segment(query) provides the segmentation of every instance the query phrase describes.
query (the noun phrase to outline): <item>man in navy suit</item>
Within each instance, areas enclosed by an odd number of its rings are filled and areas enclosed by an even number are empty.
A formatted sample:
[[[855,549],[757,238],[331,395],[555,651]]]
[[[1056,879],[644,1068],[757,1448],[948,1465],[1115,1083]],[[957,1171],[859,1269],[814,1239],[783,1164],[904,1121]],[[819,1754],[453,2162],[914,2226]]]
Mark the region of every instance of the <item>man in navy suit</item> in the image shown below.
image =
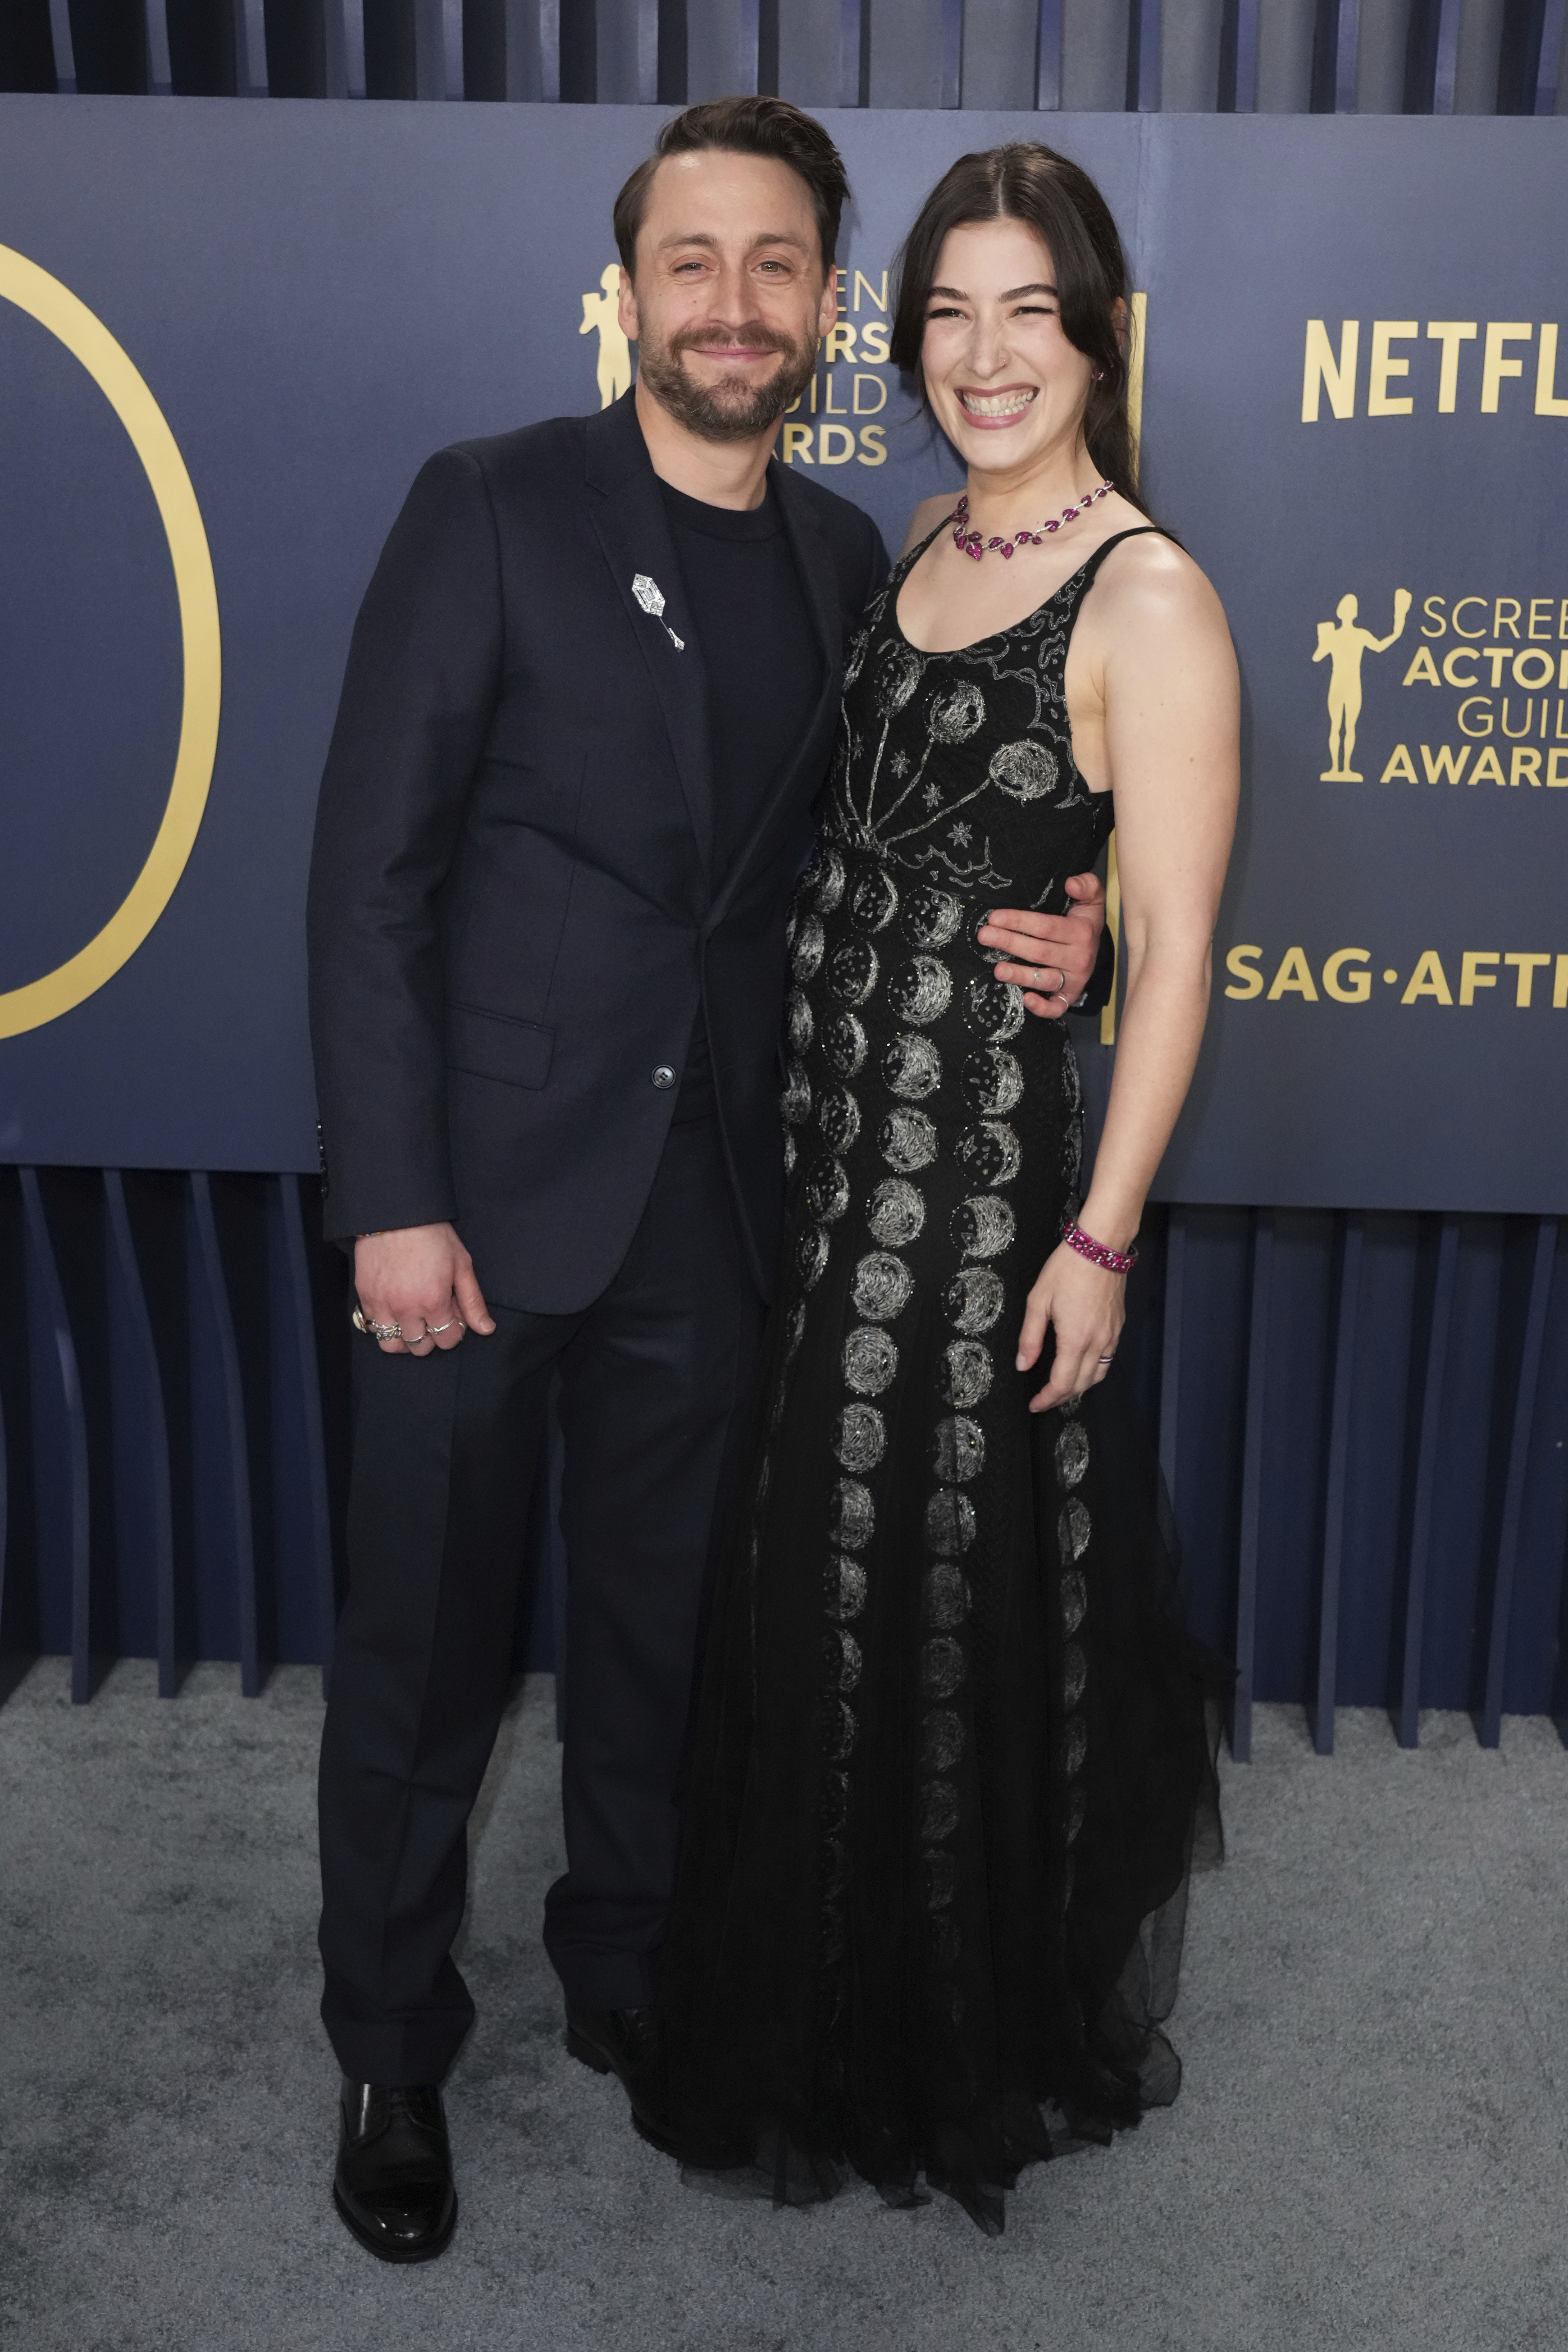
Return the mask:
[[[845,638],[888,570],[881,538],[862,511],[771,458],[780,416],[805,387],[836,307],[834,254],[846,180],[826,132],[784,101],[758,97],[694,108],[668,127],[616,205],[623,327],[640,345],[637,385],[607,410],[445,450],[424,467],[390,536],[358,620],[321,795],[309,900],[311,1001],[331,1237],[353,1243],[359,1317],[349,1568],[321,1763],[323,2017],[344,2075],[337,2209],[360,2242],[389,2261],[438,2254],[457,2217],[440,2084],[475,2012],[450,1954],[465,1903],[466,1830],[505,1704],[528,1498],[552,1376],[559,1377],[569,1579],[563,1790],[567,1870],[548,1895],[545,1931],[576,2055],[632,2080],[647,2047],[658,1950],[673,1874],[678,1778],[703,1578],[737,1423],[753,1380],[781,1216],[783,1165],[775,1090],[788,903],[834,740]],[[1056,981],[1053,1013],[1081,992],[1095,959],[1100,908],[1092,891],[1072,919],[1029,919],[1017,950]]]

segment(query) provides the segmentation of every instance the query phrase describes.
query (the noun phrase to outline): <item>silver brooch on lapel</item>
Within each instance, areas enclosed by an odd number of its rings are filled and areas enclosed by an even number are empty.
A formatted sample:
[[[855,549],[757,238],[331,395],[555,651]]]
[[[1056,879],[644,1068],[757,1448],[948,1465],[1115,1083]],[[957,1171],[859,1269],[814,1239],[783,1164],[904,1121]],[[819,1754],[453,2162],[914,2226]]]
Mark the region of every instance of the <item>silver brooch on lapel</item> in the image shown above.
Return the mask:
[[[642,610],[660,621],[676,649],[684,650],[684,642],[663,618],[666,602],[663,593],[651,576],[638,572],[634,578],[632,585],[634,597]]]

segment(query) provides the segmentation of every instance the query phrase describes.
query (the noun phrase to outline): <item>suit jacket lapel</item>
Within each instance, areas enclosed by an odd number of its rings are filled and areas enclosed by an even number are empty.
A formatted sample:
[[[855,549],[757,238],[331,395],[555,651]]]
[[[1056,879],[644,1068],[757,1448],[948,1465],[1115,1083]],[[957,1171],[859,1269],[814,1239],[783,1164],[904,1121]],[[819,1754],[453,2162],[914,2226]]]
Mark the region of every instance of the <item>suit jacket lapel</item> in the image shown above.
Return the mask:
[[[590,514],[618,593],[630,615],[662,712],[708,887],[712,887],[712,773],[708,717],[708,680],[660,491],[637,422],[631,392],[588,421],[586,469]],[[665,600],[662,617],[639,605],[632,583],[639,575],[654,583]],[[684,642],[681,650],[672,642],[671,633]]]
[[[832,553],[816,527],[807,503],[788,467],[774,461],[769,472],[824,660],[823,679],[812,719],[793,759],[787,762],[774,790],[742,842],[727,873],[721,877],[708,928],[722,917],[745,872],[782,817],[803,814],[815,799],[826,768],[837,724],[842,685],[844,627],[838,577]]]

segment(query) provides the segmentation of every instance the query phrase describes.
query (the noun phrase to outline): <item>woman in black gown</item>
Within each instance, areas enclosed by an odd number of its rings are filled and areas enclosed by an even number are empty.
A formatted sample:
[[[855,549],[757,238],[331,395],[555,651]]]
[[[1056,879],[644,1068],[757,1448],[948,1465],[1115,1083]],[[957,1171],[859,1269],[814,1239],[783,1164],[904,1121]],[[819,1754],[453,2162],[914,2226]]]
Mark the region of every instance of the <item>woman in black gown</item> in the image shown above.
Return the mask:
[[[1216,1675],[1181,1628],[1153,1465],[1107,1375],[1122,1320],[1123,1260],[1194,1063],[1236,793],[1236,674],[1223,616],[1204,576],[1136,505],[1127,414],[1125,276],[1116,228],[1090,181],[1042,147],[963,158],[930,197],[905,248],[893,347],[970,468],[966,503],[931,501],[850,650],[840,736],[816,852],[795,902],[784,1106],[791,1173],[786,1248],[742,1525],[715,1592],[704,1663],[678,1898],[663,1966],[658,2142],[688,2163],[801,2201],[831,2193],[853,2170],[900,2202],[937,2186],[993,2231],[1023,2164],[1126,2125],[1174,2095],[1179,2066],[1159,2027],[1172,2000],[1194,1842],[1217,1834],[1211,1733]],[[1092,866],[1118,823],[1128,989],[1111,1105],[1090,1191],[1081,1198],[1079,1076],[1061,1024],[1027,1020],[1021,996],[1056,976],[1000,961],[992,908],[1067,910],[1062,880]]]

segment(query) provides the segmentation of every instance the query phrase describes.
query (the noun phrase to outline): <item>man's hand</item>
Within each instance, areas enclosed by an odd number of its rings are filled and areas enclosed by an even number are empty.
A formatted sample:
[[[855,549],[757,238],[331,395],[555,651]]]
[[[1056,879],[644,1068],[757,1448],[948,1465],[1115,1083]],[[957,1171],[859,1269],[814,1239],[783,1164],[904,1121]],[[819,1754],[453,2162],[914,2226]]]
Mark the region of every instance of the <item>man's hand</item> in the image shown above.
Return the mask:
[[[1009,959],[994,967],[997,980],[1020,985],[1027,1011],[1044,1019],[1060,1018],[1084,992],[1095,968],[1105,916],[1105,888],[1091,873],[1069,877],[1064,887],[1075,904],[1067,915],[1058,917],[1030,910],[994,909],[977,934],[982,946],[1003,950]]]
[[[354,1278],[361,1311],[366,1324],[399,1325],[407,1337],[380,1340],[383,1352],[426,1355],[434,1349],[448,1349],[458,1345],[468,1328],[484,1336],[496,1328],[475,1277],[470,1256],[449,1223],[386,1231],[360,1238],[355,1244]]]

